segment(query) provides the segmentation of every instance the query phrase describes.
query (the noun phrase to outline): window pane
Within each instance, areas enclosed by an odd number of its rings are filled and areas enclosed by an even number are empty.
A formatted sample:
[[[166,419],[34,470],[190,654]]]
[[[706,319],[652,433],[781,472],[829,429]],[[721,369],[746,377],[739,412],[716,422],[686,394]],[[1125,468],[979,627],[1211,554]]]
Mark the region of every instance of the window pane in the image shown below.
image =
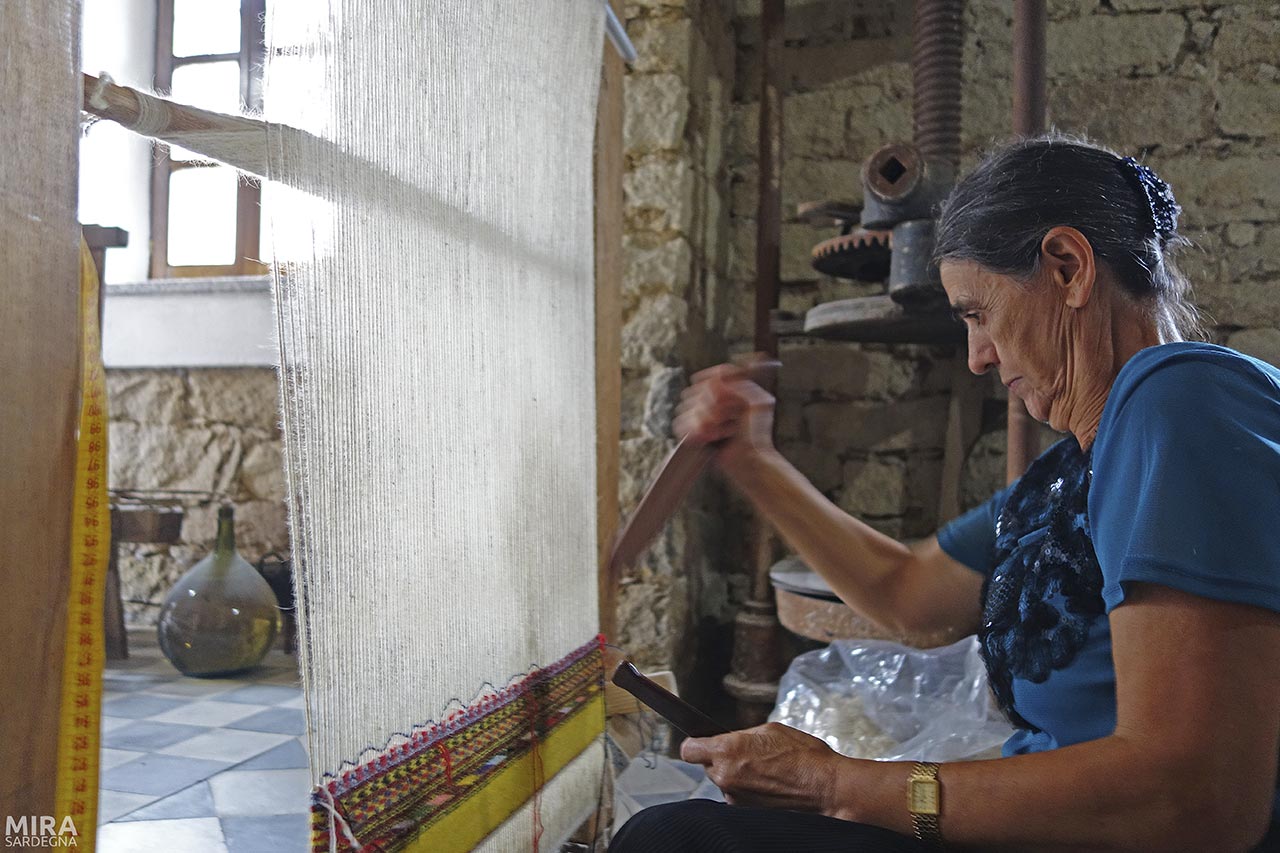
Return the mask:
[[[226,113],[234,113],[240,111],[241,101],[240,72],[239,62],[198,63],[180,66],[173,70],[171,94],[174,101]]]
[[[240,0],[174,0],[173,55],[178,56],[236,53],[240,52]]]
[[[217,62],[186,65],[173,69],[171,95],[173,101],[225,113],[239,113],[241,108],[240,69],[238,62]],[[175,160],[196,160],[202,158],[185,148],[170,145],[170,157]]]
[[[214,265],[230,265],[236,262],[236,241],[238,178],[236,171],[228,167],[189,167],[173,172],[170,177],[168,240],[168,265],[173,266]]]
[[[264,181],[261,185],[261,204],[260,259],[267,264],[290,262],[304,262],[313,260],[320,248],[333,244],[326,225],[330,220],[329,202],[274,181]]]

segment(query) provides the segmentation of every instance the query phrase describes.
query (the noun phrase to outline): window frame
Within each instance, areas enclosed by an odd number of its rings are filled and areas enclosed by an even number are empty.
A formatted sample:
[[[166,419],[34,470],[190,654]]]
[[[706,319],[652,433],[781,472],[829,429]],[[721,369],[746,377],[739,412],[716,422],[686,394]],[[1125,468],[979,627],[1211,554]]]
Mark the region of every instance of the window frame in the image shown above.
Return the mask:
[[[168,262],[168,241],[170,178],[174,172],[187,168],[211,168],[208,163],[171,160],[167,146],[157,146],[153,165],[151,191],[151,238],[150,277],[154,279],[257,275],[266,274],[270,268],[260,260],[261,188],[257,182],[239,179],[237,191],[235,262],[227,265],[171,266]],[[164,94],[171,91],[173,70],[187,65],[236,60],[240,73],[240,100],[249,110],[261,110],[263,103],[262,69],[265,61],[264,21],[266,0],[240,0],[240,48],[238,52],[177,57],[173,54],[174,0],[157,0],[154,89]]]

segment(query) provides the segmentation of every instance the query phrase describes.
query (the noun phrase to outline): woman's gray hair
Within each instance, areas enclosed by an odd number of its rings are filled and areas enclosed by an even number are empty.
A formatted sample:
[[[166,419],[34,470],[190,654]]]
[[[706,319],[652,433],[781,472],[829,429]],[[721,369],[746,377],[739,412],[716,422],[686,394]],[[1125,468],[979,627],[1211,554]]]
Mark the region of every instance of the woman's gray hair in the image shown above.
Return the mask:
[[[1151,307],[1165,341],[1205,336],[1198,311],[1190,300],[1190,283],[1174,262],[1177,251],[1190,243],[1176,231],[1177,205],[1168,186],[1145,167],[1081,138],[1052,133],[1008,143],[988,153],[977,167],[958,183],[941,206],[934,260],[967,260],[1000,274],[1029,280],[1038,268],[1042,238],[1054,226],[1070,226],[1080,231],[1092,246],[1095,255],[1111,269],[1124,291],[1138,303]],[[1152,190],[1164,193],[1164,204],[1153,202]]]

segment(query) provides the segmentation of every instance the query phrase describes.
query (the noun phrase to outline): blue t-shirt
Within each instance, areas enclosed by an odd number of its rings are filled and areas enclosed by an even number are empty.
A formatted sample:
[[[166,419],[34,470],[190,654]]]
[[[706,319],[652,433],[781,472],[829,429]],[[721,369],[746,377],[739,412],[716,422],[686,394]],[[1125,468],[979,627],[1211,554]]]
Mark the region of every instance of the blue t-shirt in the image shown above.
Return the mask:
[[[1123,602],[1128,582],[1155,583],[1211,599],[1257,605],[1280,613],[1280,369],[1228,349],[1201,343],[1172,343],[1142,350],[1123,366],[1106,401],[1095,443],[1084,453],[1074,438],[1066,438],[1042,454],[1019,480],[941,530],[937,537],[945,553],[984,574],[982,623],[978,634],[996,696],[1018,728],[1003,747],[1005,756],[1041,751],[1104,737],[1113,732],[1116,720],[1115,680],[1108,613]]]

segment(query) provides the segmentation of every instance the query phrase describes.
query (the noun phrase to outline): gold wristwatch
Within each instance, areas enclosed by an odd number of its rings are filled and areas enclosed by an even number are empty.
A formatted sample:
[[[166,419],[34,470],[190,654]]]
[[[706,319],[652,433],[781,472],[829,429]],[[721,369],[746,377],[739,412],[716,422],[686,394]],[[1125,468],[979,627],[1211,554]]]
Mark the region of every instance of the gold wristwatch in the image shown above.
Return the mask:
[[[914,834],[917,839],[941,844],[943,839],[940,831],[939,822],[941,799],[938,775],[940,766],[936,763],[924,762],[916,762],[908,781],[908,808],[911,815]]]

